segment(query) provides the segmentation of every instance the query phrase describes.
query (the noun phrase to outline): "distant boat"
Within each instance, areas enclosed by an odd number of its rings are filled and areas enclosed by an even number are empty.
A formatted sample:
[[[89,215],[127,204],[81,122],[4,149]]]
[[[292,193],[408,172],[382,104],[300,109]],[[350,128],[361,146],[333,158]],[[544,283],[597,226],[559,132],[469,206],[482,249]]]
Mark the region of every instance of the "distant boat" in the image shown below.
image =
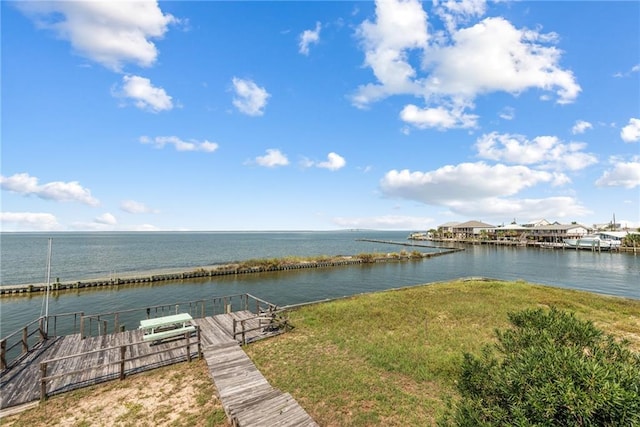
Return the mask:
[[[408,237],[409,240],[426,240],[429,238],[428,233],[424,232],[412,232]]]
[[[564,243],[569,247],[591,249],[602,249],[606,250],[615,249],[619,249],[622,243],[623,238],[626,236],[627,232],[601,232],[599,233],[586,235],[578,238],[564,239]]]

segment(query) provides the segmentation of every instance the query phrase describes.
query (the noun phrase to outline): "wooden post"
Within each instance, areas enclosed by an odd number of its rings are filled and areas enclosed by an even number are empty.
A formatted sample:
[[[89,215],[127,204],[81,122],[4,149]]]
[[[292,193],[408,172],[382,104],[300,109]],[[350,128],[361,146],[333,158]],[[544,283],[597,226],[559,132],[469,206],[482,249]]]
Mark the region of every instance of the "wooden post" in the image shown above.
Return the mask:
[[[57,335],[57,316],[53,316],[53,336],[56,337]],[[49,336],[49,328],[47,331],[47,335]],[[47,329],[49,326],[50,325],[47,325]]]
[[[27,353],[28,351],[28,331],[27,327],[25,327],[23,328],[22,339],[22,353]]]
[[[190,332],[185,332],[186,343],[187,359],[188,362],[191,362],[190,340]]]
[[[233,322],[233,338],[235,341],[236,337],[237,325],[237,321],[234,317]]]
[[[40,397],[40,401],[43,402],[47,399],[46,385],[47,367],[47,363],[43,361],[40,365],[41,377]]]
[[[119,328],[119,313],[116,312],[114,316],[114,332],[118,330]]]
[[[45,341],[47,338],[47,331],[45,331],[45,318],[43,317],[42,316],[39,320],[39,326],[40,342]],[[48,319],[46,319],[46,322],[48,322]]]
[[[199,360],[200,359],[203,357],[201,344],[201,330],[198,324],[196,327],[197,346],[198,356]]]
[[[85,338],[84,331],[84,314],[82,314],[80,318],[80,333],[81,339],[83,339]]]
[[[6,346],[7,342],[6,339],[4,339],[0,341],[0,370],[2,370],[6,369],[7,365],[6,358]]]
[[[105,336],[107,335],[107,322],[105,319],[103,322],[103,331],[102,335]]]
[[[125,368],[126,346],[124,345],[120,347],[120,380],[124,380],[125,378]]]
[[[246,344],[245,331],[245,320],[241,320],[242,334],[242,345],[244,345]]]

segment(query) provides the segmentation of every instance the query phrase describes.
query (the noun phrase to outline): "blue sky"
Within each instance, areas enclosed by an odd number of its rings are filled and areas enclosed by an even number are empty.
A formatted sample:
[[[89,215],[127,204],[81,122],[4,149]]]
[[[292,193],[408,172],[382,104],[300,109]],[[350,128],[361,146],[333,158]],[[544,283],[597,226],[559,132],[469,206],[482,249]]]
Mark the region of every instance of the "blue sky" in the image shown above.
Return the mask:
[[[0,2],[2,41],[2,127],[1,218],[3,231],[82,230],[321,230],[360,228],[426,230],[450,221],[481,220],[495,225],[541,219],[590,225],[609,222],[614,214],[622,225],[640,227],[640,2],[552,1],[518,2],[385,0],[377,2],[220,1]]]

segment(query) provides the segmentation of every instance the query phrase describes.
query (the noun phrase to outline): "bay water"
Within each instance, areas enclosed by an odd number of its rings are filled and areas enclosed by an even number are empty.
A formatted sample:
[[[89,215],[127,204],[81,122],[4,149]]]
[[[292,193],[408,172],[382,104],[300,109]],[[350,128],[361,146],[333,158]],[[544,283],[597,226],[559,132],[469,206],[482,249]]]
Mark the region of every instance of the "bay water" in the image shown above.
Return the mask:
[[[508,280],[517,280],[629,298],[640,299],[640,255],[634,254],[477,245],[464,245],[465,251],[417,261],[386,263],[206,278],[202,279],[66,292],[52,297],[49,304],[50,314],[83,311],[87,314],[115,311],[237,294],[246,292],[281,306],[466,277],[485,277]],[[0,281],[1,285],[44,283],[46,278],[48,239],[52,238],[51,278],[62,282],[125,276],[159,271],[188,270],[250,259],[347,255],[409,251],[433,252],[439,250],[417,246],[411,247],[362,241],[368,239],[408,243],[408,231],[358,231],[320,232],[148,232],[0,233]],[[29,296],[9,297],[0,299],[0,335],[5,336],[41,315],[43,304],[42,294]]]

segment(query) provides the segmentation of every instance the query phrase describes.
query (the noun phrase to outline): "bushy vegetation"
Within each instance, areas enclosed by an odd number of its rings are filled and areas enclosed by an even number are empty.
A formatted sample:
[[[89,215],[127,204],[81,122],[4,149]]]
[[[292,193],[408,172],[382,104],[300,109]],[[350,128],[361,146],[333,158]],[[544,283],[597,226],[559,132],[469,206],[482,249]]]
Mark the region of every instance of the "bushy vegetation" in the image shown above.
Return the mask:
[[[631,233],[624,237],[622,244],[627,247],[640,247],[640,232],[635,232],[637,233]]]
[[[618,342],[595,327],[592,322],[578,320],[573,314],[552,308],[548,311],[530,309],[508,315],[512,328],[496,332],[497,343],[485,347],[479,357],[465,353],[458,385],[460,399],[455,406],[441,421],[440,425],[473,426],[502,426],[507,425],[530,426],[640,426],[640,355],[631,351],[625,342]]]

